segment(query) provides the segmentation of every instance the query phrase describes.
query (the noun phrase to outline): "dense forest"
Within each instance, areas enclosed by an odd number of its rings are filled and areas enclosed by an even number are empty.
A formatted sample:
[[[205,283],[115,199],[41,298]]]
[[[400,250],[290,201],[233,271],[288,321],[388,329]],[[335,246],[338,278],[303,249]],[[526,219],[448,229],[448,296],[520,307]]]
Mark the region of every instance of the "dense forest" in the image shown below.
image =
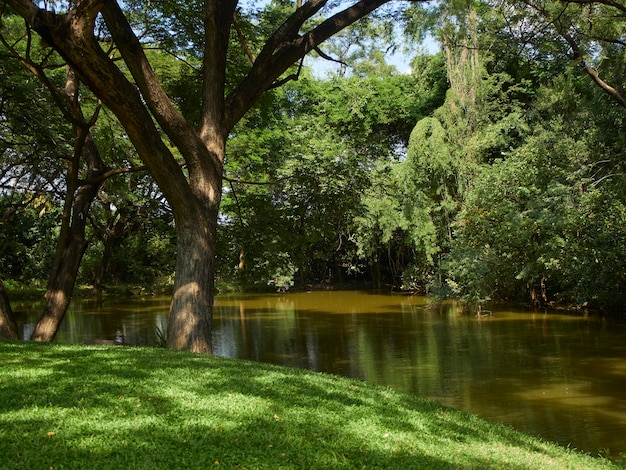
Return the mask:
[[[626,300],[626,191],[624,141],[626,125],[625,3],[619,1],[511,1],[413,2],[379,10],[339,32],[272,80],[248,111],[231,119],[225,146],[216,230],[214,272],[217,286],[275,290],[360,286],[411,291],[475,302],[502,300],[530,302],[537,306],[558,303],[619,310]],[[17,1],[0,3],[0,207],[0,274],[5,286],[37,285],[71,294],[76,283],[92,286],[96,293],[117,284],[153,289],[172,285],[180,265],[185,206],[163,182],[179,173],[194,183],[194,165],[160,113],[150,108],[173,166],[157,166],[143,155],[128,124],[120,125],[120,111],[86,72],[75,73],[73,58],[53,41],[39,38]],[[206,120],[197,104],[206,98],[206,49],[189,2],[130,2],[123,7],[141,41],[142,54],[174,107],[186,121],[201,129]],[[224,64],[224,93],[235,95],[262,64],[275,27],[289,22],[297,2],[274,0],[258,8],[237,9],[227,36],[230,46]],[[138,77],[113,25],[116,12],[105,9],[93,19],[94,35],[110,59],[123,58],[122,72],[141,93],[140,101],[158,103]],[[391,64],[391,52],[410,60],[410,71]],[[49,8],[72,8],[72,3],[51,2]],[[323,1],[298,3],[296,12]],[[437,51],[425,49],[423,39],[437,45]],[[336,6],[321,11],[333,16]]]

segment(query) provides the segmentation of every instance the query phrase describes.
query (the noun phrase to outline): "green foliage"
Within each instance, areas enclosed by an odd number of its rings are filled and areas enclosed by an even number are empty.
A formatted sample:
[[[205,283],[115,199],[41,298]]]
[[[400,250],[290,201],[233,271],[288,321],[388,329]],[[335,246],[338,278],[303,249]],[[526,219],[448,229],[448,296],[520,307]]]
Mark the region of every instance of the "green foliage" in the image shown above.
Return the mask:
[[[220,229],[224,257],[220,261],[222,277],[239,277],[248,284],[288,286],[343,280],[345,275],[361,272],[364,260],[359,259],[354,242],[354,218],[362,211],[363,195],[371,180],[371,169],[380,161],[395,160],[407,144],[412,122],[424,113],[432,102],[432,94],[419,95],[414,76],[392,76],[384,79],[355,77],[323,81],[310,78],[302,79],[272,93],[274,113],[269,113],[265,103],[240,124],[229,144],[226,168],[230,182],[226,187],[222,205],[224,216]],[[240,252],[245,256],[243,272],[238,270]]]
[[[563,261],[554,259],[549,260],[560,274],[561,289],[558,294],[560,298],[571,299],[580,304],[584,303],[607,308],[622,308],[626,300],[626,278],[625,273],[626,209],[623,196],[601,189],[596,189],[581,195],[577,209],[568,214],[564,247],[560,247],[560,254]]]
[[[445,407],[437,403],[349,379],[245,361],[179,353],[158,349],[90,347],[0,342],[0,420],[2,465],[13,468],[121,468],[201,468],[214,467],[241,468],[382,468],[490,468],[560,469],[565,468],[605,469],[617,468],[607,460],[591,457]]]
[[[364,210],[363,214],[355,219],[357,226],[355,234],[360,256],[380,262],[383,255],[380,247],[386,247],[386,257],[393,283],[402,282],[402,275],[412,261],[419,261],[420,267],[432,267],[434,263],[433,257],[439,250],[436,238],[436,229],[431,216],[429,200],[423,195],[415,191],[414,181],[406,173],[408,162],[391,167],[385,163],[374,175],[372,187],[366,191],[362,199]],[[420,276],[410,282],[412,288],[423,285],[428,280]]]
[[[413,8],[406,12],[414,33],[422,37],[425,26],[438,25],[446,61],[449,84],[445,102],[430,116],[419,120],[410,137],[406,161],[373,172],[373,185],[364,198],[365,213],[358,218],[357,243],[362,253],[380,258],[381,253],[403,253],[403,285],[410,288],[429,286],[440,295],[454,296],[472,302],[496,299],[530,299],[538,303],[554,300],[606,307],[623,303],[623,272],[622,256],[624,193],[622,189],[623,141],[623,114],[596,89],[573,75],[563,57],[552,57],[550,67],[544,67],[553,35],[539,33],[533,46],[524,45],[521,38],[503,27],[502,14],[471,3],[443,4],[434,9]],[[529,20],[530,14],[512,20],[510,11],[505,12],[511,22]],[[525,47],[537,47],[534,57]],[[563,19],[575,23],[575,15]]]
[[[399,72],[404,74],[404,70],[398,71],[395,66],[387,64],[389,56],[400,49],[398,41],[399,34],[396,23],[406,5],[400,4],[394,5],[389,4],[372,12],[371,14],[346,28],[338,34],[330,38],[320,48],[325,56],[324,59],[316,59],[315,63],[329,65],[330,69],[327,73],[327,77],[341,78],[350,77],[366,78],[371,77],[389,77]],[[336,6],[331,2],[323,8],[328,16],[336,13]],[[332,62],[327,62],[329,57],[333,59],[336,71],[332,69]]]
[[[369,157],[386,157],[395,146],[406,146],[408,137],[415,121],[433,111],[433,101],[441,100],[442,96],[433,96],[432,90],[422,94],[416,78],[408,75],[393,75],[382,78],[370,76],[365,78],[353,77],[345,79],[335,79],[320,83],[324,100],[320,103],[316,112],[325,117],[325,124],[343,136],[352,138],[362,145],[368,146],[358,150],[370,153]],[[432,77],[429,81],[433,86],[439,85]]]
[[[173,278],[175,257],[175,239],[172,226],[168,227],[164,221],[158,219],[154,221],[142,220],[141,229],[125,237],[118,249],[116,249],[112,260],[111,273],[118,282],[127,283],[134,283],[142,285],[152,285],[156,283],[172,282]]]
[[[1,277],[27,282],[42,281],[41,274],[49,270],[53,260],[55,242],[58,235],[58,225],[61,209],[44,196],[35,197],[30,204],[25,207],[18,207],[16,211],[14,198],[5,196],[0,199],[0,210],[6,217],[0,231],[0,264],[2,268]]]
[[[52,101],[46,88],[12,56],[0,42],[0,183],[5,194],[14,190],[39,194],[46,192],[58,200],[58,194],[54,194],[51,189],[64,170],[63,158],[71,154],[72,144],[71,136],[59,110]],[[20,25],[23,30],[23,22],[10,17],[2,21],[0,33],[9,41],[15,41],[13,36],[21,33]],[[33,48],[32,55],[41,52],[41,48]],[[50,74],[56,78],[55,70]]]
[[[446,62],[450,84],[445,100],[430,116],[419,120],[412,131],[405,160],[377,176],[381,180],[375,184],[364,199],[367,215],[357,218],[360,249],[373,254],[383,245],[387,252],[396,254],[387,257],[403,260],[395,270],[395,283],[411,289],[426,289],[434,282],[441,256],[449,250],[453,235],[452,224],[466,195],[471,188],[473,179],[479,165],[500,158],[516,144],[527,129],[518,99],[522,87],[513,85],[505,73],[489,74],[485,69],[483,60],[476,51],[470,56],[448,48]],[[433,58],[430,62],[443,66],[440,58]]]
[[[444,265],[447,287],[452,295],[474,300],[493,298],[519,299],[528,296],[538,301],[554,300],[606,307],[622,305],[624,288],[623,240],[625,235],[623,179],[614,173],[621,165],[620,151],[611,145],[615,136],[598,127],[589,128],[588,122],[598,123],[607,118],[608,113],[597,108],[582,108],[573,104],[574,97],[578,96],[578,102],[592,97],[578,94],[575,81],[558,78],[551,89],[544,89],[539,93],[537,110],[551,117],[545,125],[536,124],[521,146],[507,154],[506,158],[482,167],[465,199],[455,227],[455,241]],[[596,120],[595,114],[604,115]]]

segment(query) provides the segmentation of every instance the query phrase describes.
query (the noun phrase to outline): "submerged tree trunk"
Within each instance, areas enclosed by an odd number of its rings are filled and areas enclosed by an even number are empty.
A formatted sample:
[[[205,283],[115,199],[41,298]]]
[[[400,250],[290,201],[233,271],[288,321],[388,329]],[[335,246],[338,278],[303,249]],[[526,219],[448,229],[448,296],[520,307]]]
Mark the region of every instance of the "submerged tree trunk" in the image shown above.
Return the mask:
[[[18,340],[18,334],[17,327],[13,316],[11,306],[2,280],[0,280],[0,339]]]

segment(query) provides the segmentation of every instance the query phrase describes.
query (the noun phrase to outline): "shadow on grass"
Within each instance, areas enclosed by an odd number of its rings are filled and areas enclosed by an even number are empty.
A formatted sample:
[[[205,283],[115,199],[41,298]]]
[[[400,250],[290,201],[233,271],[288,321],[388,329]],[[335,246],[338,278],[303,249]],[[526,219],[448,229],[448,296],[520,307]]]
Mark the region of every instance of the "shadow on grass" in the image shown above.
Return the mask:
[[[520,468],[563,468],[567,463],[567,452],[502,427],[491,425],[438,404],[338,377],[248,362],[151,349],[84,347],[0,342],[0,453],[3,457],[1,468],[205,468],[217,465],[228,468]],[[584,464],[602,468],[602,461],[587,459]]]

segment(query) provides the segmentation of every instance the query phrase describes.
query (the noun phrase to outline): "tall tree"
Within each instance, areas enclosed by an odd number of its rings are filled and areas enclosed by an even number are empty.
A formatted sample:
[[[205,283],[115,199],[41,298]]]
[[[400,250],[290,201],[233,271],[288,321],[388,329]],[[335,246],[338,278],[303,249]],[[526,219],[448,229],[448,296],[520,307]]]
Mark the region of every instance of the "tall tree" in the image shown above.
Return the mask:
[[[0,33],[0,53],[5,60],[20,63],[30,73],[38,79],[48,93],[49,101],[55,106],[66,123],[72,130],[68,137],[69,156],[62,145],[55,148],[60,173],[54,182],[48,181],[48,190],[55,188],[58,196],[63,199],[60,227],[48,280],[43,311],[31,337],[34,341],[52,341],[71,301],[81,261],[88,244],[86,229],[91,216],[90,209],[106,179],[127,169],[112,170],[106,166],[91,131],[98,118],[101,106],[93,103],[88,109],[83,101],[86,94],[80,90],[80,81],[71,68],[64,65],[57,55],[46,46],[42,47],[33,40],[32,30],[21,21],[3,21],[3,27]],[[32,173],[39,172],[35,165],[31,165]]]
[[[176,276],[169,317],[167,347],[210,353],[217,217],[222,193],[222,174],[226,144],[230,131],[266,90],[281,83],[280,77],[293,65],[333,35],[385,4],[389,0],[362,0],[334,10],[327,0],[313,0],[293,3],[291,12],[268,37],[256,55],[250,55],[254,60],[243,77],[231,87],[227,87],[226,72],[229,55],[229,38],[239,2],[232,0],[207,0],[200,4],[184,4],[186,11],[170,12],[169,17],[183,16],[194,17],[196,26],[202,31],[202,91],[197,124],[185,119],[161,85],[148,59],[137,32],[131,23],[132,10],[123,11],[122,4],[111,0],[84,0],[68,4],[66,13],[58,14],[28,0],[6,0],[7,4],[28,22],[47,44],[53,47],[65,58],[81,79],[117,116],[140,156],[170,203],[176,222],[177,240]],[[105,50],[97,34],[96,23],[102,17],[114,48]],[[171,150],[170,141],[175,145],[185,164],[184,169]],[[325,19],[320,16],[326,6],[331,17]],[[176,2],[167,2],[174,9],[179,6]],[[310,23],[316,16],[320,21]]]
[[[106,168],[96,145],[90,133],[90,128],[95,122],[97,111],[88,121],[83,114],[79,99],[79,83],[74,73],[68,68],[66,84],[63,90],[51,89],[52,93],[59,93],[65,102],[63,106],[68,120],[73,123],[75,135],[74,148],[66,172],[66,188],[60,232],[45,297],[46,301],[42,315],[36,326],[31,339],[35,341],[51,341],[54,337],[71,301],[80,264],[87,245],[85,233],[91,205],[95,199],[104,180]],[[79,179],[83,158],[86,166],[85,178],[81,183]]]
[[[239,274],[246,282],[280,284],[280,289],[295,284],[343,283],[348,280],[356,280],[369,273],[357,255],[354,240],[354,218],[362,212],[362,195],[371,182],[371,169],[380,161],[396,161],[404,154],[413,122],[433,109],[437,88],[440,101],[443,87],[425,83],[418,76],[394,74],[381,78],[377,76],[319,79],[306,76],[271,93],[274,100],[269,113],[266,102],[240,123],[231,139],[225,171],[229,181],[223,202],[220,229],[229,233],[228,239],[243,248],[244,263],[237,263],[235,249],[220,247],[221,256],[231,252],[228,271],[220,269],[220,276],[235,272],[233,268],[239,264]]]

